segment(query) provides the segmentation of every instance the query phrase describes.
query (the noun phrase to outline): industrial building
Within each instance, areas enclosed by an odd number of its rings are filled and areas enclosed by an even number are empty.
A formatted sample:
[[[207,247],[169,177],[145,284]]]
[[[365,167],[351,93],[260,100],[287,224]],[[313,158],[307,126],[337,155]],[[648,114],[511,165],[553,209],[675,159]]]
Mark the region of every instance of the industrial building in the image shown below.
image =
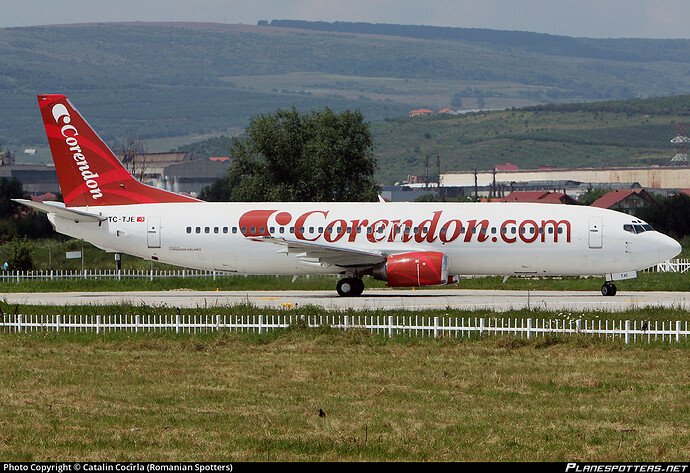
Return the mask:
[[[472,195],[476,187],[479,196],[507,194],[513,191],[556,190],[576,198],[590,187],[631,188],[643,188],[663,193],[674,192],[690,187],[690,167],[680,166],[625,167],[617,168],[587,168],[522,170],[508,167],[497,166],[495,170],[487,171],[467,171],[446,173],[439,176],[439,187],[457,195]]]

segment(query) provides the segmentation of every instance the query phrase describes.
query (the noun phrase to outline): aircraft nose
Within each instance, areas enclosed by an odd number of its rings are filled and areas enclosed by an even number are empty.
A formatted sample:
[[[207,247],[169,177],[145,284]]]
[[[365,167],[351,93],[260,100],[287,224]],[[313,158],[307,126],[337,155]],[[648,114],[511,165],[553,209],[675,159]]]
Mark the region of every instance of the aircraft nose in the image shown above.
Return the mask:
[[[682,250],[681,244],[674,239],[665,235],[660,234],[661,237],[659,242],[660,258],[663,262],[664,261],[671,259],[678,255]]]

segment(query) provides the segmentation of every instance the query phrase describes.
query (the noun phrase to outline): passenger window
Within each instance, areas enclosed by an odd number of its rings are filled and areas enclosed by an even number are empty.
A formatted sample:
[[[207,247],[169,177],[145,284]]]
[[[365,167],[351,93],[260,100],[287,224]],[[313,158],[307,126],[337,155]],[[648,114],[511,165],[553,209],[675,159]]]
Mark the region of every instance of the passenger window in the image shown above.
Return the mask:
[[[214,233],[217,233],[215,234],[219,233],[219,227],[214,227]]]
[[[199,227],[197,227],[196,226],[195,231],[197,234],[201,233],[201,228]]]
[[[208,234],[209,232],[210,234],[210,227],[205,227],[204,230],[204,232]]]
[[[228,233],[228,227],[223,227],[223,233],[226,234]]]
[[[189,227],[186,228],[186,233],[188,233],[188,234],[192,232],[192,227],[187,226]]]

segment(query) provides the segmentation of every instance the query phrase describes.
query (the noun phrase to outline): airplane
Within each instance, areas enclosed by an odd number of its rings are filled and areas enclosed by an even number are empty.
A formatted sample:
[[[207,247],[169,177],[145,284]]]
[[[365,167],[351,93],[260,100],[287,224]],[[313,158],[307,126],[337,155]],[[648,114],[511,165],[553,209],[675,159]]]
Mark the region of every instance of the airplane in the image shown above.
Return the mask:
[[[65,203],[16,201],[45,213],[57,232],[89,242],[101,249],[185,267],[234,273],[288,275],[325,274],[342,275],[335,288],[340,296],[361,296],[365,274],[386,282],[389,287],[413,287],[455,284],[462,275],[540,276],[604,276],[601,293],[609,297],[617,293],[615,281],[636,277],[638,271],[674,257],[682,250],[680,244],[636,217],[611,210],[573,205],[530,203],[399,203],[388,202],[352,203],[208,202],[149,186],[136,180],[63,94],[38,95],[38,101]]]

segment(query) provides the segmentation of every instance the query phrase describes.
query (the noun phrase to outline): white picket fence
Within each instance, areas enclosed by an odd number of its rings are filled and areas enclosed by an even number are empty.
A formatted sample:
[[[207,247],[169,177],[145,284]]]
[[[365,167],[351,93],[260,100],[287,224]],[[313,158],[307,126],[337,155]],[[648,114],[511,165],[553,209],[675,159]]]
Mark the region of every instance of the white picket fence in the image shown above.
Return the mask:
[[[297,325],[313,328],[324,326],[342,330],[362,329],[390,337],[398,336],[417,337],[481,337],[495,335],[512,335],[528,338],[551,335],[585,335],[623,341],[629,343],[638,341],[649,342],[653,341],[678,342],[689,336],[688,321],[670,321],[646,323],[635,321],[564,319],[517,319],[445,317],[361,315],[333,315],[307,316],[294,314],[264,315],[148,315],[34,315],[18,314],[0,316],[0,332],[77,332],[94,331],[98,334],[122,330],[133,332],[156,331],[168,331],[178,333],[206,333],[215,331],[248,332],[260,334]]]
[[[650,269],[655,272],[671,272],[682,273],[687,272],[690,268],[690,259],[673,259],[658,264]]]
[[[246,275],[216,271],[184,269],[177,270],[82,270],[50,271],[46,270],[36,271],[0,271],[0,282],[19,282],[23,280],[52,280],[87,279],[109,279],[113,280],[132,279],[147,279],[152,280],[162,278],[211,278],[215,280],[219,277],[246,277]],[[673,259],[644,270],[650,272],[674,272],[683,273],[690,270],[690,259]]]
[[[215,280],[219,277],[245,277],[248,275],[204,270],[178,269],[178,270],[84,270],[46,271],[48,270],[34,271],[8,271],[0,272],[0,281],[5,282],[19,282],[23,280],[47,280],[92,279],[109,279],[113,280],[132,279],[147,279],[152,280],[162,278],[211,278]]]

